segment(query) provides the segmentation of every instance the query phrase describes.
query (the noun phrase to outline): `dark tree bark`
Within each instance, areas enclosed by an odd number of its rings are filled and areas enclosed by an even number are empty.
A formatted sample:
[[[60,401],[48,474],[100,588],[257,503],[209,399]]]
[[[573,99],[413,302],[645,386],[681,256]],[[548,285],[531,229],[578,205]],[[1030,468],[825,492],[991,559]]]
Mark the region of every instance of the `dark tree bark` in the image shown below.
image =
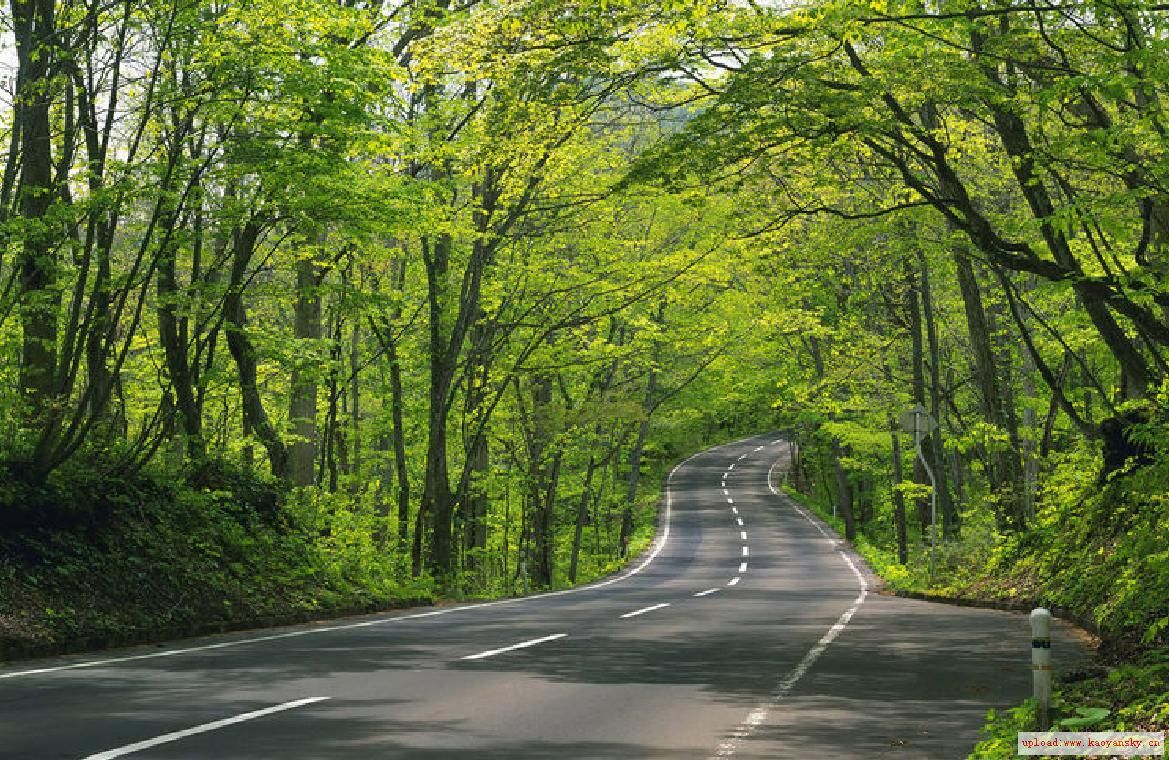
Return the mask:
[[[835,494],[837,510],[845,524],[845,538],[853,541],[856,537],[856,524],[853,509],[852,489],[847,472],[843,466],[841,459],[849,454],[847,447],[841,446],[840,442],[834,439],[831,449],[831,456],[835,479]]]
[[[958,281],[963,301],[971,347],[975,379],[982,414],[989,423],[1008,434],[1009,446],[996,445],[987,453],[989,486],[995,495],[996,522],[999,530],[1021,530],[1025,525],[1026,517],[1024,513],[1021,484],[1022,469],[1019,454],[1019,435],[1016,416],[1009,413],[1002,389],[1003,384],[991,339],[991,332],[972,262],[968,254],[960,249],[955,251]]]
[[[397,337],[391,336],[387,348],[391,396],[391,415],[393,427],[393,439],[394,465],[396,476],[398,538],[400,546],[404,548],[407,544],[409,531],[409,516],[411,492],[405,445],[404,395]],[[396,261],[394,275],[396,292],[403,293],[406,280],[406,262],[404,256]],[[401,317],[401,308],[397,307],[394,316],[395,321]]]
[[[894,525],[897,543],[898,559],[899,563],[905,566],[908,562],[908,544],[905,501],[904,495],[898,487],[903,482],[904,478],[898,427],[896,420],[890,422],[891,434],[893,475],[894,490],[893,488],[892,499],[894,510]]]
[[[924,330],[918,288],[918,273],[911,273],[905,293],[911,342],[912,396],[913,401],[924,408],[926,400]],[[915,502],[917,516],[922,536],[926,535],[931,525],[931,513],[928,499],[919,498]],[[929,481],[924,465],[916,454],[916,449],[913,461],[913,482],[929,486]]]
[[[933,305],[932,286],[928,261],[924,253],[919,250],[919,262],[921,269],[921,297],[929,351],[930,387],[930,412],[938,425],[928,438],[928,451],[935,480],[936,500],[942,522],[943,535],[949,538],[957,537],[959,528],[957,515],[949,485],[948,470],[944,453],[943,426],[943,389],[940,375],[942,360],[940,345]]]
[[[181,295],[178,280],[175,243],[169,241],[159,253],[157,281],[158,306],[157,313],[159,337],[174,396],[186,457],[196,462],[203,460],[206,453],[202,427],[202,411],[197,399],[195,377],[189,353],[188,320],[181,315]]]
[[[294,438],[288,446],[289,472],[292,485],[307,486],[314,484],[318,442],[317,420],[318,370],[312,361],[322,334],[322,316],[320,286],[323,273],[312,257],[303,256],[296,262],[296,301],[294,313],[294,336],[299,344],[313,347],[295,357],[290,380],[289,417]]]
[[[461,477],[458,492],[451,488],[448,455],[448,423],[454,403],[453,387],[470,330],[481,313],[482,284],[503,235],[510,229],[521,209],[532,199],[526,195],[510,208],[502,221],[492,222],[499,202],[500,176],[496,170],[489,168],[472,192],[481,205],[473,212],[474,225],[478,235],[470,246],[469,258],[463,267],[457,289],[449,282],[454,241],[446,234],[423,241],[423,258],[427,281],[427,304],[429,315],[429,342],[430,378],[428,398],[428,439],[425,480],[420,509],[430,530],[428,566],[437,578],[449,577],[456,568],[453,522],[456,498],[462,491],[467,478]],[[421,541],[416,535],[413,565],[416,573],[422,571]]]
[[[466,468],[457,497],[461,506],[464,534],[463,542],[467,556],[465,567],[483,581],[485,568],[482,555],[486,549],[488,537],[488,496],[484,481],[489,472],[490,460],[486,426],[489,371],[491,364],[491,345],[494,332],[493,324],[481,314],[471,331],[464,381],[463,437]]]
[[[427,299],[429,310],[429,346],[430,378],[428,398],[428,436],[426,465],[419,524],[428,525],[430,532],[428,564],[437,577],[445,577],[455,569],[452,539],[453,497],[449,477],[447,442],[447,423],[451,406],[451,388],[463,339],[452,334],[446,294],[452,242],[449,236],[441,236],[433,241],[423,240],[423,255],[427,278]],[[423,537],[416,531],[412,561],[414,574],[421,573]]]
[[[589,519],[589,508],[592,498],[592,485],[595,472],[597,468],[597,460],[595,456],[590,456],[587,467],[581,494],[577,507],[568,573],[569,584],[575,584],[577,579],[580,553],[584,529]]]
[[[530,550],[528,567],[533,585],[538,588],[551,588],[553,580],[553,556],[554,548],[553,517],[561,458],[561,452],[553,447],[554,432],[551,425],[553,390],[552,378],[545,374],[532,382],[532,405],[528,451],[528,511],[531,528]]]
[[[289,474],[287,450],[264,408],[257,382],[257,361],[255,349],[246,331],[247,317],[243,296],[248,268],[261,233],[261,226],[256,220],[250,220],[233,233],[233,251],[231,275],[224,303],[224,311],[228,346],[238,371],[245,424],[253,430],[266,448],[272,475],[287,482]]]
[[[640,479],[642,459],[650,428],[652,410],[656,405],[655,398],[658,394],[658,373],[651,368],[648,374],[643,417],[638,426],[637,435],[628,455],[629,470],[626,485],[626,496],[622,511],[621,527],[619,537],[620,556],[626,557],[634,526],[634,511]]]
[[[54,426],[51,414],[56,391],[56,375],[59,299],[57,291],[58,264],[53,231],[48,228],[46,220],[55,197],[53,177],[52,139],[50,111],[54,98],[55,86],[52,81],[57,36],[54,0],[11,0],[11,11],[17,56],[16,97],[13,109],[13,131],[20,136],[21,165],[17,195],[19,213],[26,226],[18,262],[22,337],[19,385],[27,405],[25,417],[28,426],[41,429]]]

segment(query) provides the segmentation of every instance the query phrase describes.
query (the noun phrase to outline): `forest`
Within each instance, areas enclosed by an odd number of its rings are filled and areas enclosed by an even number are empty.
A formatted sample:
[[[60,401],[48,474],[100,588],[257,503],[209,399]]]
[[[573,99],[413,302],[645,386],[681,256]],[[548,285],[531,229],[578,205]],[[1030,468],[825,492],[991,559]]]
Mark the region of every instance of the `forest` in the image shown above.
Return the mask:
[[[1058,605],[1096,629],[1116,667],[1064,689],[1110,727],[1165,726],[1169,713],[1169,279],[1169,7],[1147,0],[945,2],[823,0],[795,3],[713,0],[14,0],[2,12],[0,124],[0,653],[48,650],[435,600],[513,595],[583,583],[614,571],[653,540],[663,475],[683,456],[735,437],[778,429],[798,445],[786,489],[836,523],[892,588]],[[898,416],[917,403],[939,424],[916,451]],[[992,724],[986,757],[1014,742],[1003,727],[1027,722],[1026,706]]]

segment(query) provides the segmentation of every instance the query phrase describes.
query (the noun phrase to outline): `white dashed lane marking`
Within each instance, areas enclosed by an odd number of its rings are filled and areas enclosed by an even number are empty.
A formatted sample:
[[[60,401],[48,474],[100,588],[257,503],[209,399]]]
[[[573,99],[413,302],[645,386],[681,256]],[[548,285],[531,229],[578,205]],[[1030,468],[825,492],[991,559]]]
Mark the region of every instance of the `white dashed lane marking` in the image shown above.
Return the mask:
[[[707,590],[694,594],[695,597],[704,597],[715,593],[721,590],[720,588],[712,588]]]
[[[630,618],[670,606],[670,603],[661,603],[627,613],[620,616],[623,619]]]
[[[567,633],[559,633],[523,642],[462,657],[463,660],[477,660],[529,647],[566,637]]]
[[[312,697],[297,700],[211,722],[156,737],[103,752],[87,756],[84,760],[110,760],[192,736],[216,730],[244,722],[324,701],[330,697]]]
[[[727,472],[723,473],[722,480],[723,492],[727,499],[728,503],[734,504],[733,500],[730,496],[729,491],[726,487],[726,480],[730,471],[734,469],[735,464],[731,463],[728,468]],[[731,509],[738,527],[743,528],[744,522],[737,507],[732,506]],[[738,572],[741,574],[746,572],[748,566],[746,560],[740,563]],[[740,582],[741,578],[737,576],[727,582],[726,586],[735,586]],[[743,558],[749,556],[749,547],[745,545],[741,549]],[[704,596],[715,592],[718,589],[711,589],[694,595],[697,596]],[[740,530],[740,537],[743,542],[747,541],[747,534],[745,530]],[[758,451],[764,447],[760,446],[754,450]],[[738,458],[741,459],[745,458],[746,453]]]

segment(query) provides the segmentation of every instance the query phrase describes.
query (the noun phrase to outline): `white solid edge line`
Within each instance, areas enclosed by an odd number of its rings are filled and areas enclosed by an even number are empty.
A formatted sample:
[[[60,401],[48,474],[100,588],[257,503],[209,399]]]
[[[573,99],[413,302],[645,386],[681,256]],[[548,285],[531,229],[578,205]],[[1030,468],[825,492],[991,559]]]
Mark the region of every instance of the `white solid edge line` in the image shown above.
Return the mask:
[[[662,532],[652,550],[640,564],[623,574],[588,585],[535,595],[453,607],[425,612],[353,623],[318,627],[210,644],[54,666],[0,673],[0,680],[72,670],[101,667],[135,661],[175,656],[331,632],[392,624],[480,609],[530,602],[604,588],[627,580],[639,574],[659,556],[669,539],[672,514],[672,479],[679,469],[698,456],[732,444],[725,444],[695,453],[676,465],[668,475],[665,488],[666,500]]]
[[[470,655],[465,656],[459,659],[466,660],[477,660],[529,647],[566,637],[567,633],[559,633],[543,637],[522,642],[515,644]]]
[[[624,619],[638,616],[643,614],[670,606],[670,603],[661,603],[643,608],[627,613],[621,615],[620,618]]]
[[[713,758],[730,757],[734,755],[740,742],[749,736],[768,719],[770,712],[779,702],[809,670],[828,647],[846,627],[868,596],[868,583],[853,561],[844,551],[836,550],[855,577],[859,587],[859,593],[850,606],[806,654],[792,671],[778,683],[769,700],[755,708],[730,736],[721,742]],[[818,528],[814,521],[792,501],[785,500],[806,519]],[[774,494],[781,495],[771,483],[771,470],[768,471],[768,484]]]
[[[746,562],[741,562],[739,568],[739,573],[744,573],[747,571],[748,567],[748,563]]]
[[[313,697],[288,702],[270,707],[207,723],[183,730],[178,731],[88,756],[82,760],[110,760],[194,735],[211,731],[276,713],[289,710],[330,699],[330,697]]]
[[[722,589],[717,587],[693,594],[694,597],[704,597],[720,591]]]
[[[734,577],[725,585],[730,586],[734,586],[738,584],[740,580],[740,577]]]

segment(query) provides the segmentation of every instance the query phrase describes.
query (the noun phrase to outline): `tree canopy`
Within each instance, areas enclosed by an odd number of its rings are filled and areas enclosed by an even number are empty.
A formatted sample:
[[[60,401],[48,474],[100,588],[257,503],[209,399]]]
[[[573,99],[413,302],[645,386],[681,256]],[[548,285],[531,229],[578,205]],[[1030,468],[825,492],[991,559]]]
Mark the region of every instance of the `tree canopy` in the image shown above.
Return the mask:
[[[1164,458],[1165,401],[1169,388],[1169,164],[1166,153],[1167,9],[1155,2],[819,2],[803,4],[514,0],[306,0],[228,4],[199,0],[14,0],[4,12],[8,69],[0,207],[0,451],[11,486],[76,479],[79,472],[166,477],[196,491],[223,491],[227,469],[276,488],[282,509],[338,551],[455,593],[503,593],[575,583],[610,570],[652,536],[658,479],[671,458],[732,435],[783,427],[800,447],[791,485],[835,507],[846,531],[895,552],[898,566],[919,566],[927,543],[981,538],[1003,547],[1059,520],[1072,468],[1082,489]],[[6,524],[69,523],[74,510],[13,497],[0,503]],[[919,403],[940,423],[916,453],[896,417]]]

